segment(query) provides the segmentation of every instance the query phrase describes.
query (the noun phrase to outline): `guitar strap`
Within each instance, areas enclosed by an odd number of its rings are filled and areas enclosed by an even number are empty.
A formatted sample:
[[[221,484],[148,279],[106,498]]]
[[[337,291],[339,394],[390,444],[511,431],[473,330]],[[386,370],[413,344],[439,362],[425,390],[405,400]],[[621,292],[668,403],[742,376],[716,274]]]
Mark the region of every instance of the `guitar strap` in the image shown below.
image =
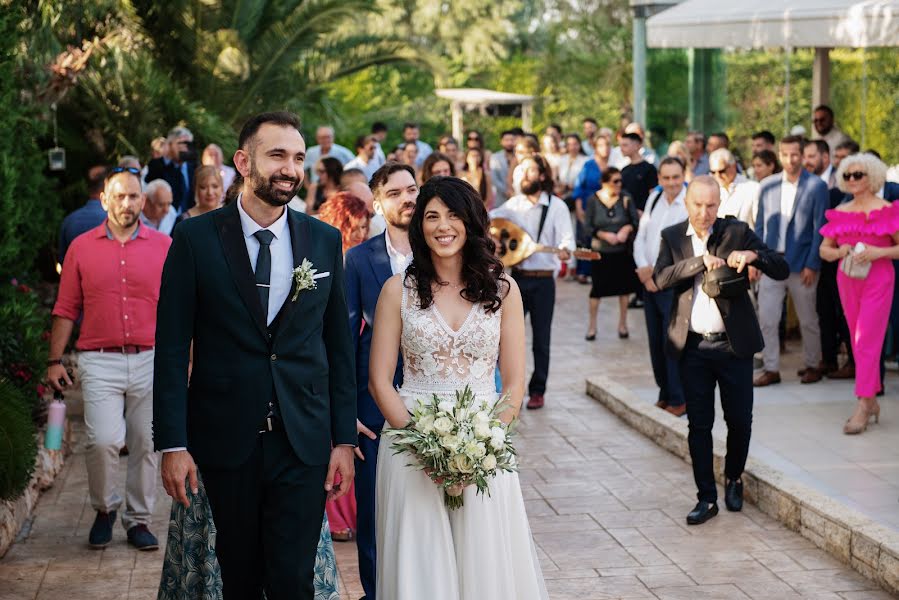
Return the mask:
[[[540,240],[547,216],[549,205],[542,205],[542,209],[536,241],[537,243],[541,243]]]

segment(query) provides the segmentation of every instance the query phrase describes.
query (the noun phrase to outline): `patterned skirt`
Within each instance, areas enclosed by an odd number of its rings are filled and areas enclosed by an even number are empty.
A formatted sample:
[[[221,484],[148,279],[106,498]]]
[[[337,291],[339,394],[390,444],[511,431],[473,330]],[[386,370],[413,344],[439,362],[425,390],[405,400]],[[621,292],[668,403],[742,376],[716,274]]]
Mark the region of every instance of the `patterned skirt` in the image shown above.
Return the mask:
[[[190,507],[186,508],[178,502],[173,502],[169,526],[167,543],[157,600],[222,600],[222,582],[220,568],[215,554],[216,530],[211,511],[202,481],[200,479],[197,496],[187,491],[190,501]],[[339,600],[337,567],[326,514],[323,519],[315,564],[315,600]]]

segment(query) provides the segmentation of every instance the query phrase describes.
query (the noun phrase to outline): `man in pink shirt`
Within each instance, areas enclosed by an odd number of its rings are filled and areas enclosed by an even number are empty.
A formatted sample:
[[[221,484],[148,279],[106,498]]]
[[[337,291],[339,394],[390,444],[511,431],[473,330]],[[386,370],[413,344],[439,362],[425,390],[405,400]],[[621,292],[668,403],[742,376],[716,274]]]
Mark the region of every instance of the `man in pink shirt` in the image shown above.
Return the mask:
[[[72,383],[61,362],[76,319],[84,313],[76,346],[84,401],[84,416],[87,433],[86,459],[91,505],[98,512],[89,536],[90,547],[103,548],[112,540],[112,528],[122,499],[115,490],[120,448],[127,444],[129,451],[123,521],[129,543],[141,550],[156,550],[159,544],[148,528],[155,502],[157,458],[152,443],[152,390],[156,316],[162,269],[172,239],[140,224],[139,217],[145,201],[137,169],[117,167],[108,173],[100,199],[109,216],[101,225],[77,237],[68,250],[54,310],[47,378],[57,391]]]

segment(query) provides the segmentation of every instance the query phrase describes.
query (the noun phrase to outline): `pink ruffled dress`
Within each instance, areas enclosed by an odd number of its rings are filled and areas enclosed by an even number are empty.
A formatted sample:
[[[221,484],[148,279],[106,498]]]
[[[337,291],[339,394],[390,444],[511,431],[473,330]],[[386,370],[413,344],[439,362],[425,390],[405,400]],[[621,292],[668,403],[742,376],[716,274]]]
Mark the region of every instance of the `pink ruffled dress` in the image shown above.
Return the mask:
[[[868,276],[864,279],[849,278],[842,270],[838,270],[837,279],[840,298],[848,324],[856,366],[855,394],[859,397],[871,398],[881,390],[879,363],[890,314],[894,289],[895,271],[890,258],[880,258],[873,262]],[[838,245],[848,244],[853,246],[858,242],[871,246],[887,247],[893,245],[893,234],[899,231],[899,202],[886,207],[875,210],[867,215],[863,212],[849,212],[832,209],[825,212],[827,223],[819,230],[823,236],[835,240]]]

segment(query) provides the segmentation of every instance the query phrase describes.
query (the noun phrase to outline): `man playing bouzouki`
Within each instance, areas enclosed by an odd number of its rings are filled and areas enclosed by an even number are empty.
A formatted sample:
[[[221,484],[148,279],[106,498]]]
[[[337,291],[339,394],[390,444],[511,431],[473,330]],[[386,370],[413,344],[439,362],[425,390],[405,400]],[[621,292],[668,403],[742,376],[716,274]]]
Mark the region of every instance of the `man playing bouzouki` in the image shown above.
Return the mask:
[[[524,175],[521,186],[522,193],[511,198],[500,207],[491,211],[491,218],[507,219],[519,226],[538,244],[559,249],[559,253],[536,252],[512,268],[511,272],[521,291],[525,314],[531,314],[534,363],[534,371],[528,386],[529,399],[527,409],[538,409],[543,407],[549,363],[551,325],[555,300],[555,277],[563,261],[567,261],[575,247],[573,234],[567,206],[561,199],[553,195],[553,180],[551,168],[540,154],[522,161]]]

